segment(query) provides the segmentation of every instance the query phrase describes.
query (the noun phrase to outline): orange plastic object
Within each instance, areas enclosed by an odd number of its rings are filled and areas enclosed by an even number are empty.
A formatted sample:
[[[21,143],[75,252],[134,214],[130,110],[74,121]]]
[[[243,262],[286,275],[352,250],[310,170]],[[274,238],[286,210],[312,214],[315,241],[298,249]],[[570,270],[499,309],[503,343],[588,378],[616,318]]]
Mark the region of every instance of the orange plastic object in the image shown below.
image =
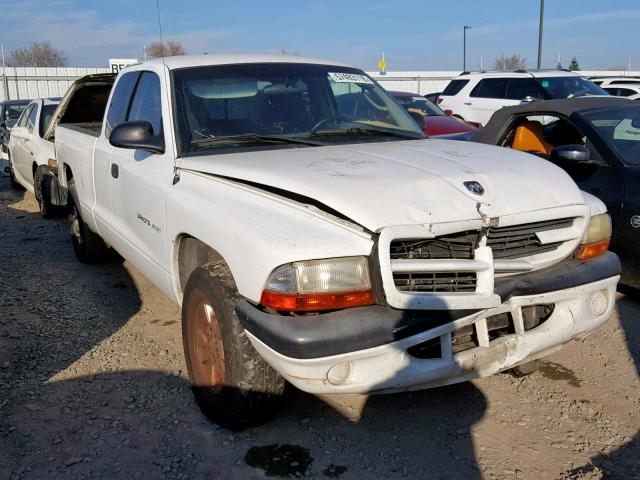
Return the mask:
[[[325,294],[295,294],[276,292],[264,290],[262,294],[260,302],[263,306],[277,310],[305,312],[340,309],[359,306],[370,305],[374,303],[374,298],[371,290]]]
[[[526,121],[517,126],[512,146],[512,148],[518,150],[526,152],[532,152],[545,154],[549,154],[554,147],[543,139],[543,127],[541,123],[536,121]]]
[[[609,249],[610,239],[606,239],[595,243],[580,245],[576,253],[576,258],[580,260],[584,260],[592,258],[600,255],[604,253]]]

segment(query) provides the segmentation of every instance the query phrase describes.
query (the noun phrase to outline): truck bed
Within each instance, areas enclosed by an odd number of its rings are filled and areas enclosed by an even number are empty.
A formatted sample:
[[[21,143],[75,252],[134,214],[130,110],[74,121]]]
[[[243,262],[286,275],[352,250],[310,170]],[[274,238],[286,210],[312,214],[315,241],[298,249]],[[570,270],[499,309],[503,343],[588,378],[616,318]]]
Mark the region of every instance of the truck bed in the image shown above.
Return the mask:
[[[73,130],[91,135],[95,137],[99,137],[102,127],[102,122],[87,122],[83,123],[71,123],[63,124],[64,127]]]

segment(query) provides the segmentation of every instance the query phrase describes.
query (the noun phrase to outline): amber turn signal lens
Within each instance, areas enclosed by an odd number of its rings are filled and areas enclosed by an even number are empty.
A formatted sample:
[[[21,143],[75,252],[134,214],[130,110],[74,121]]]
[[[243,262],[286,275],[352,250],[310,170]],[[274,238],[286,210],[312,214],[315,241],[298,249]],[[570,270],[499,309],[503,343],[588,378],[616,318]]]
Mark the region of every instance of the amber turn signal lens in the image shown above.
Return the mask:
[[[296,294],[276,292],[264,290],[262,294],[260,303],[264,306],[276,310],[307,312],[339,309],[369,305],[374,304],[374,298],[371,290],[366,290],[350,292],[315,294]]]
[[[592,243],[588,244],[584,244],[579,246],[576,252],[576,258],[580,260],[584,260],[596,257],[604,253],[608,250],[610,242],[609,237],[607,239]]]

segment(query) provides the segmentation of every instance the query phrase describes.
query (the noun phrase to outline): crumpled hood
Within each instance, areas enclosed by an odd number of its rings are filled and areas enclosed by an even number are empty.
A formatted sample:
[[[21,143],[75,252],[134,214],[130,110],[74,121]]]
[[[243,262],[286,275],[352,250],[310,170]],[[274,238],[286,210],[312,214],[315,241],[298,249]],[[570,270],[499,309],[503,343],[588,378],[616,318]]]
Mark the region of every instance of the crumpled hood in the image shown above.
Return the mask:
[[[428,139],[419,141],[402,141],[270,150],[219,155],[188,157],[179,160],[180,168],[256,183],[306,196],[328,206],[370,230],[377,231],[386,226],[440,223],[476,219],[482,214],[493,217],[568,205],[584,204],[584,200],[577,186],[563,170],[540,158],[509,149],[467,142]],[[463,182],[479,182],[486,192],[480,196],[469,192]]]

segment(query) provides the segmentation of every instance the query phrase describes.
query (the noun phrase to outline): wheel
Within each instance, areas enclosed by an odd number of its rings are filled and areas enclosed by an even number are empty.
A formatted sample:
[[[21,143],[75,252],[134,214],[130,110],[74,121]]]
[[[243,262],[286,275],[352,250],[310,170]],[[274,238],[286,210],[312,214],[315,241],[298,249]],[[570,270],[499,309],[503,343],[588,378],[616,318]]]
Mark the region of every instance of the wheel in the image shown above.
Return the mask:
[[[51,194],[50,183],[52,179],[52,173],[48,166],[42,165],[36,169],[34,176],[34,193],[39,206],[40,212],[43,218],[53,218],[59,216],[60,212],[60,208],[51,202]]]
[[[24,189],[21,184],[19,184],[16,180],[14,172],[13,166],[10,155],[8,156],[9,162],[9,170],[11,186],[14,190],[22,190]]]
[[[212,421],[225,428],[239,430],[265,422],[274,416],[280,407],[285,385],[284,379],[263,360],[252,346],[235,312],[235,306],[240,298],[233,279],[226,265],[221,262],[208,264],[198,268],[189,277],[184,293],[182,309],[182,328],[185,357],[189,375],[196,401],[204,414]]]
[[[69,191],[67,204],[68,206],[68,221],[70,228],[71,238],[75,254],[77,258],[80,262],[90,264],[106,260],[109,249],[100,236],[92,231],[90,229],[82,219],[79,207],[78,206],[77,193],[75,189],[75,185],[72,180],[68,185]]]

